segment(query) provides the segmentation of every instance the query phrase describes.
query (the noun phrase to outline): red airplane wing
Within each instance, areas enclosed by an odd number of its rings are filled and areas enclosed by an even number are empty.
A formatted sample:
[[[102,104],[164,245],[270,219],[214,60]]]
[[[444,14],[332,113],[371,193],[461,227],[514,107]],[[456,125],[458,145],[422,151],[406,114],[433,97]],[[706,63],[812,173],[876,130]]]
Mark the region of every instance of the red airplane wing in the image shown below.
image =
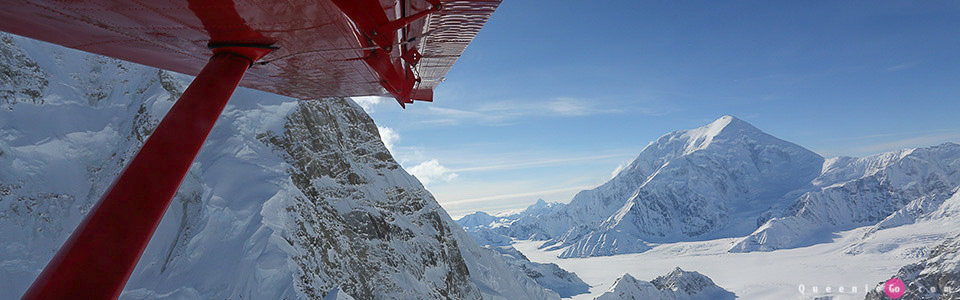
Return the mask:
[[[275,1],[253,0],[133,0],[127,1],[93,0],[83,1],[31,0],[27,1],[7,1],[0,13],[0,30],[65,46],[190,75],[197,75],[212,54],[211,48],[235,45],[271,45],[277,47],[246,73],[240,85],[246,87],[303,99],[334,96],[394,95],[402,105],[413,100],[432,100],[432,91],[499,5],[500,0],[297,0]]]
[[[402,106],[415,100],[432,100],[433,90],[497,7],[500,0],[87,0],[4,1],[0,16],[0,30],[61,45],[186,74],[197,75],[126,168],[47,265],[23,298],[28,299],[102,299],[118,297],[200,148],[237,85],[304,99],[331,96],[393,95]]]

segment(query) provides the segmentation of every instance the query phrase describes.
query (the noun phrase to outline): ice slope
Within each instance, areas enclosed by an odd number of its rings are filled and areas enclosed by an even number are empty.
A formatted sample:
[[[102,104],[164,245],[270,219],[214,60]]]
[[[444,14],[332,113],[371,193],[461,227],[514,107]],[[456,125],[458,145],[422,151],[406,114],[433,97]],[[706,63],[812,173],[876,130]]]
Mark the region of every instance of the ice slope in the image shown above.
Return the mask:
[[[718,286],[708,277],[694,271],[684,271],[678,267],[670,273],[660,276],[649,282],[637,280],[629,274],[623,274],[608,291],[594,299],[599,300],[621,300],[630,299],[671,300],[722,300],[735,299],[736,295]]]
[[[360,299],[422,299],[426,298],[491,299],[557,299],[558,295],[543,288],[495,252],[478,246],[446,213],[420,183],[397,164],[380,141],[376,126],[360,107],[345,99],[302,101],[239,88],[218,121],[120,297],[127,299],[320,299],[335,290],[341,298],[350,296]],[[188,77],[17,37],[0,34],[0,90],[0,247],[0,299],[17,299],[140,145],[190,81]]]

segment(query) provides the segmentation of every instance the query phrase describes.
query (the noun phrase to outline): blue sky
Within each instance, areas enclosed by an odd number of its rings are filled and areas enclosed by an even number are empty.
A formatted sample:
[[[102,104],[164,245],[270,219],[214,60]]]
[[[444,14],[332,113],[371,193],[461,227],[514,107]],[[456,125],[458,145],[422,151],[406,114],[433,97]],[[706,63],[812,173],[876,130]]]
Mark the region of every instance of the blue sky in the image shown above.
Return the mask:
[[[578,190],[592,188],[608,180],[617,167],[629,162],[651,141],[670,131],[699,127],[723,115],[734,115],[773,135],[827,156],[861,156],[903,148],[933,145],[948,141],[960,142],[960,4],[956,2],[879,1],[865,2],[840,1],[553,1],[505,0],[437,89],[434,103],[416,103],[403,110],[390,98],[357,99],[372,114],[392,152],[406,169],[419,177],[454,218],[478,210],[494,212],[527,207],[539,198],[567,203]]]

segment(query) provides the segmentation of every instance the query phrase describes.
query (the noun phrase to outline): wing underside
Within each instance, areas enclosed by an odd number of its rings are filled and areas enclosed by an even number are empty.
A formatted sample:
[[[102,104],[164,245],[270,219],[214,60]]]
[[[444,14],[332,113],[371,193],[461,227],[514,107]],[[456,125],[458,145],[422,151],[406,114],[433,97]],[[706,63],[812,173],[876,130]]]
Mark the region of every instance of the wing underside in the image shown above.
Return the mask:
[[[211,45],[251,44],[270,45],[278,48],[265,56],[249,70],[240,85],[246,87],[303,99],[333,96],[350,96],[393,95],[402,105],[415,100],[432,100],[432,92],[498,6],[499,0],[293,0],[274,1],[254,0],[141,0],[119,1],[100,0],[80,1],[31,0],[6,3],[0,14],[0,30],[73,48],[190,75],[197,75],[212,54]]]

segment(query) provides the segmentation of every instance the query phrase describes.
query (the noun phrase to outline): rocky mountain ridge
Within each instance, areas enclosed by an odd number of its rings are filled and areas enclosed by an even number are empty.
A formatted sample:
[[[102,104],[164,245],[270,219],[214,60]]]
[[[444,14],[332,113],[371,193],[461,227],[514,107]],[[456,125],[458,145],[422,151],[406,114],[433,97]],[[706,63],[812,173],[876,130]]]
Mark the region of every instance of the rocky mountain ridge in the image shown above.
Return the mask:
[[[649,282],[638,280],[629,274],[623,274],[608,291],[595,298],[597,300],[649,299],[654,300],[722,300],[735,299],[736,295],[718,286],[708,277],[694,271],[684,271],[678,267],[669,273],[658,277]]]

